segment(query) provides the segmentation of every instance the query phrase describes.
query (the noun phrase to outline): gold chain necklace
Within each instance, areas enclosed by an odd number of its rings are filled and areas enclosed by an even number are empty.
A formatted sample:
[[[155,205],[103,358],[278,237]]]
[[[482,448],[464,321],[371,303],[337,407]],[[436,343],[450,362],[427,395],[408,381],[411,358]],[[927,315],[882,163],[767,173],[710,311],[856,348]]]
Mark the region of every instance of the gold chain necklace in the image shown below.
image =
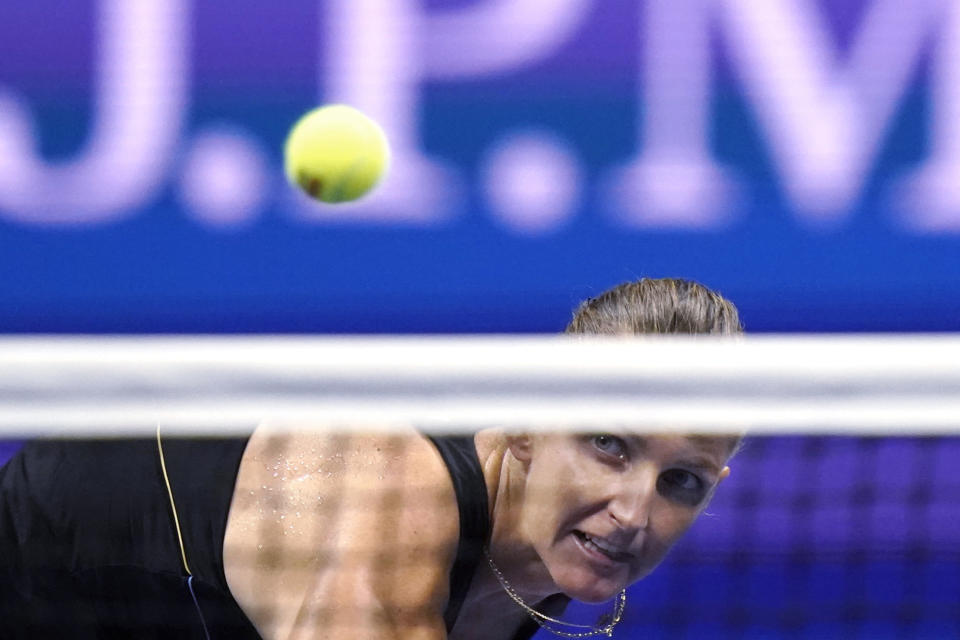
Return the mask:
[[[484,547],[483,551],[490,568],[507,595],[517,604],[542,628],[558,636],[569,638],[586,638],[596,636],[603,636],[612,637],[615,626],[621,621],[626,601],[626,594],[624,589],[617,596],[612,613],[602,616],[600,626],[594,626],[571,623],[550,617],[538,611],[526,603],[508,582],[494,562],[488,548]],[[566,631],[560,628],[562,626],[574,629],[587,629],[587,631]]]

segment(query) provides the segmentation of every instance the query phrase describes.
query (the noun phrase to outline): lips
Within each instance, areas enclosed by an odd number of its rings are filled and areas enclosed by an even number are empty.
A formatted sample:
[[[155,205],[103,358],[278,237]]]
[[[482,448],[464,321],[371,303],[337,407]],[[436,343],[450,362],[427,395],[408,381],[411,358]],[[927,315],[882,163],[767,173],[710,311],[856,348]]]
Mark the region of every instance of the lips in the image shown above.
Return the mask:
[[[581,548],[594,560],[606,561],[608,563],[624,563],[630,561],[634,556],[622,548],[598,536],[594,536],[575,529],[573,533]]]

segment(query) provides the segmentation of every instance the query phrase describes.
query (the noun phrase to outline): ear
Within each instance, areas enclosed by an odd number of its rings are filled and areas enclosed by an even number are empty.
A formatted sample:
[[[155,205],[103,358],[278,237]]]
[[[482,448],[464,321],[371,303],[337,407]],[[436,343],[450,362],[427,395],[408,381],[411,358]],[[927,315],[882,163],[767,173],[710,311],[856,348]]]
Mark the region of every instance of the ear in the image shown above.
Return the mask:
[[[533,446],[532,437],[528,434],[524,433],[522,434],[512,434],[507,436],[508,448],[512,455],[518,460],[527,465],[532,458]]]
[[[719,475],[718,480],[718,484],[724,480],[729,476],[731,471],[729,466],[724,466]]]

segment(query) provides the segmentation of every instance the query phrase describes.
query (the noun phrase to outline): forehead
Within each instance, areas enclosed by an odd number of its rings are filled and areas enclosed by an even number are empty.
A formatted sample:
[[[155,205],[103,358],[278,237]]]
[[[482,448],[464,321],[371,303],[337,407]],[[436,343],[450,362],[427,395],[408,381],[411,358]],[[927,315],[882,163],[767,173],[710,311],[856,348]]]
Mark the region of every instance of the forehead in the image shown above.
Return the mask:
[[[717,435],[687,435],[682,437],[688,441],[692,447],[719,455],[725,460],[733,455],[736,451],[741,440],[741,436],[737,434],[721,434]]]

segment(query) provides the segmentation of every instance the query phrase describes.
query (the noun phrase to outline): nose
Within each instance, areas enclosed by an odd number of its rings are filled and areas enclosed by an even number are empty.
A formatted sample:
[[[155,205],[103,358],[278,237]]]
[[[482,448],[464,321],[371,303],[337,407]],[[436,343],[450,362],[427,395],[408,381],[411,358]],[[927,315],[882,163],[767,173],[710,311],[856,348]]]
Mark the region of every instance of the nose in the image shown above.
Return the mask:
[[[648,527],[650,512],[656,493],[657,471],[650,466],[637,471],[637,475],[623,482],[616,494],[609,503],[608,511],[611,518],[620,529],[638,531]]]

